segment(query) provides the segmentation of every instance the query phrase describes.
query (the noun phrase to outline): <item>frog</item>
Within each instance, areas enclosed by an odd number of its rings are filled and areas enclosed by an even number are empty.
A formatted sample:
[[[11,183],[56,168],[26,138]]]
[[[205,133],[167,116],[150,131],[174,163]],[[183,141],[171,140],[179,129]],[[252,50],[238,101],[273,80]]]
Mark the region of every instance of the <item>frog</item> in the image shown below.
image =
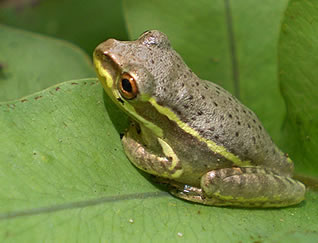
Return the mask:
[[[298,204],[304,200],[306,188],[304,184],[293,178],[294,164],[287,154],[282,152],[275,144],[254,112],[241,103],[238,99],[219,85],[207,80],[200,79],[187,65],[182,58],[172,47],[167,35],[157,30],[149,30],[140,35],[138,39],[131,41],[122,41],[111,38],[98,45],[93,54],[93,60],[97,75],[106,93],[114,103],[130,117],[131,122],[121,139],[125,154],[134,166],[155,178],[156,182],[163,183],[171,194],[179,198],[195,203],[216,206],[243,207],[252,208],[285,207]]]

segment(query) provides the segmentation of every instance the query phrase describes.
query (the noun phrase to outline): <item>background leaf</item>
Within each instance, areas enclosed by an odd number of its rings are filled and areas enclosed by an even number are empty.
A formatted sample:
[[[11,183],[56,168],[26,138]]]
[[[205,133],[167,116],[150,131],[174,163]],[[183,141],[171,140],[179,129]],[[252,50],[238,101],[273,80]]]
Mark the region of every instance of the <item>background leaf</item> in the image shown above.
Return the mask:
[[[0,21],[13,26],[67,40],[80,46],[90,55],[99,43],[109,38],[127,39],[127,36],[122,12],[121,1],[105,0],[92,0],[88,1],[84,0],[69,0],[65,1],[47,0],[43,1],[39,0],[28,0],[20,1],[4,0],[0,2]]]
[[[90,58],[82,51],[77,47],[65,42],[19,30],[0,25],[0,63],[2,68],[0,70],[0,101],[11,100],[19,98],[43,89],[62,81],[73,79],[92,77],[95,75]]]
[[[290,151],[290,155],[298,161],[298,169],[303,173],[318,176],[318,165],[317,161],[318,155],[318,71],[318,35],[317,31],[318,25],[318,2],[308,0],[304,1],[292,0],[286,12],[286,16],[282,25],[282,30],[279,45],[279,71],[281,83],[281,90],[286,103],[287,113],[283,129],[283,138],[286,151]]]

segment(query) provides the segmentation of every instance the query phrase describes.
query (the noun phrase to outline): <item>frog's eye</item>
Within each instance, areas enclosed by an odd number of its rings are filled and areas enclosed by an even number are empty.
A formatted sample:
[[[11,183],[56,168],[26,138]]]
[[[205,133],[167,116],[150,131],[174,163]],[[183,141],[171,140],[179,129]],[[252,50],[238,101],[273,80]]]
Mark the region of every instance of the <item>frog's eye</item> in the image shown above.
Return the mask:
[[[120,92],[123,97],[124,98],[129,100],[135,98],[137,95],[138,91],[135,79],[130,75],[127,73],[123,73],[118,83],[118,87]]]

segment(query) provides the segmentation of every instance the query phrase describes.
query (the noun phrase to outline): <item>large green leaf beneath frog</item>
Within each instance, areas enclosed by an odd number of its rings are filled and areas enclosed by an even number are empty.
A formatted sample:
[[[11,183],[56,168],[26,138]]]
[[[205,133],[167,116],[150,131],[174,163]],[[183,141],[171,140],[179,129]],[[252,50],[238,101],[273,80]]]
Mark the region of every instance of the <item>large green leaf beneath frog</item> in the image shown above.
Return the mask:
[[[196,1],[186,0],[181,2],[165,0],[155,2],[146,0],[124,1],[125,13],[127,21],[128,30],[132,38],[136,38],[139,34],[148,29],[158,29],[166,33],[171,41],[173,46],[181,55],[189,66],[199,77],[216,82],[240,98],[242,102],[255,111],[275,141],[279,142],[281,126],[285,109],[278,87],[277,72],[277,52],[276,52],[280,23],[288,0],[266,0],[261,2],[253,0],[200,0]]]
[[[307,196],[307,201],[295,207],[281,209],[255,210],[212,207],[189,203],[173,197],[154,185],[128,161],[122,150],[118,134],[105,111],[102,88],[96,79],[67,82],[13,102],[1,103],[0,110],[0,130],[5,132],[0,133],[0,242],[124,242],[174,242],[180,239],[187,242],[230,242],[281,241],[292,232],[296,236],[306,239],[317,239],[318,221],[317,213],[318,209],[318,194],[310,191]]]
[[[43,1],[37,0],[11,1],[0,1],[0,16],[1,22],[13,26],[23,29],[67,40],[79,46],[83,49],[90,55],[98,44],[108,38],[119,38],[123,39],[127,38],[121,6],[121,1],[105,0],[102,1],[98,0],[71,0],[65,1],[47,0]]]
[[[76,47],[65,42],[50,38],[0,25],[0,101],[11,100],[36,92],[62,81],[81,78],[94,77],[95,75],[91,61],[86,54]]]
[[[313,0],[304,1],[296,0],[292,0],[289,5],[283,24],[279,46],[279,62],[281,89],[286,103],[287,113],[283,129],[284,135],[283,137],[286,150],[290,152],[291,156],[301,163],[297,164],[303,173],[318,175],[318,73],[318,2]]]

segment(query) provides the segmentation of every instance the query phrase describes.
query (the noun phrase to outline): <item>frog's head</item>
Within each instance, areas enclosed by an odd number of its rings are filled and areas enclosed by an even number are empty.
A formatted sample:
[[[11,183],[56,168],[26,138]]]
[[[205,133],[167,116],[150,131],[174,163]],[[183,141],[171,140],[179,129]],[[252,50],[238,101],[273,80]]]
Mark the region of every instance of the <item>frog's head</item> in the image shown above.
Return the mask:
[[[99,78],[106,92],[111,98],[118,105],[131,116],[134,120],[147,126],[152,126],[154,120],[158,120],[158,110],[153,106],[165,101],[170,97],[176,97],[175,91],[180,89],[177,83],[170,80],[176,80],[187,67],[178,54],[172,49],[169,41],[166,35],[156,30],[144,32],[136,41],[120,41],[113,39],[109,39],[97,46],[94,52],[94,63]]]
[[[120,41],[113,39],[109,39],[97,46],[94,52],[94,63],[99,77],[102,82],[107,93],[119,99],[118,95],[127,100],[144,98],[144,96],[153,96],[158,86],[175,70],[171,70],[174,66],[176,55],[175,51],[171,48],[170,43],[166,35],[156,30],[144,32],[136,41]],[[121,93],[116,94],[117,91]],[[109,93],[111,90],[112,94]]]

